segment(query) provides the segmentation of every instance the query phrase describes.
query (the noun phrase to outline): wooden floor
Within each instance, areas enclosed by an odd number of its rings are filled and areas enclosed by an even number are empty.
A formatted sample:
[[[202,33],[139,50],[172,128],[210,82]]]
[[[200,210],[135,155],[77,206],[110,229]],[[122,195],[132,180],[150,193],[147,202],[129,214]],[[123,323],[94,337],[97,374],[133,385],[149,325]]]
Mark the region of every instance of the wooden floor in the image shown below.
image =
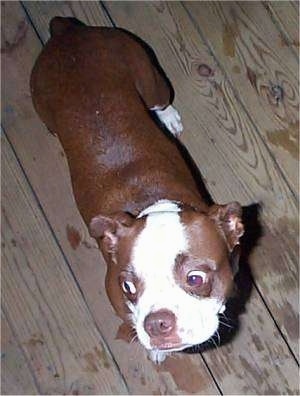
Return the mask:
[[[298,265],[298,195],[299,191],[298,154],[299,143],[298,102],[298,4],[293,2],[86,2],[2,2],[2,159],[2,335],[1,340],[2,394],[299,394],[298,368],[299,342],[298,314],[299,310]],[[182,114],[185,130],[182,140],[194,159],[214,200],[221,203],[237,200],[245,207],[248,243],[237,281],[240,285],[239,330],[231,341],[220,347],[192,355],[178,354],[168,359],[160,366],[154,366],[148,359],[143,349],[136,344],[128,345],[116,335],[120,323],[107,300],[103,284],[105,265],[94,240],[90,238],[74,203],[65,156],[57,139],[48,132],[33,110],[28,84],[30,72],[34,62],[49,36],[48,26],[50,18],[56,15],[74,16],[91,25],[121,26],[138,35],[152,47],[175,89],[175,105]],[[258,208],[262,234],[259,240]]]

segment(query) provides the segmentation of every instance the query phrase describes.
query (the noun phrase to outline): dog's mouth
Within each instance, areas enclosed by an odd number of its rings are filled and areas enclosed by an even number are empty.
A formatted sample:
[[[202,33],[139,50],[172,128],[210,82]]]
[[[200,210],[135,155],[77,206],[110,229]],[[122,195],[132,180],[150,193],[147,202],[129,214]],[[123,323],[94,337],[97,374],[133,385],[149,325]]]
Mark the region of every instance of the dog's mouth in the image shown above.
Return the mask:
[[[190,344],[181,344],[177,345],[169,344],[162,344],[158,349],[162,351],[169,351],[167,352],[176,351],[180,351],[187,348],[191,346]]]
[[[177,343],[173,342],[164,341],[164,342],[157,344],[153,345],[153,349],[161,351],[167,351],[169,352],[174,351],[178,351],[182,350],[191,346],[191,344],[181,343],[175,342]]]

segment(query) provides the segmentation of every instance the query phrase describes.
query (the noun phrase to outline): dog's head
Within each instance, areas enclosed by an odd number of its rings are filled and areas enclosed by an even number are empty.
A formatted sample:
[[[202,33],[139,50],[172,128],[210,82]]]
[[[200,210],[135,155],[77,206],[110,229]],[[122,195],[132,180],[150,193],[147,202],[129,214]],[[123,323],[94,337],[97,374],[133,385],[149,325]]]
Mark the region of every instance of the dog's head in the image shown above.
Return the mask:
[[[206,214],[191,210],[181,210],[175,203],[167,206],[166,210],[145,211],[138,219],[123,213],[111,217],[97,216],[91,220],[90,233],[96,238],[108,264],[106,283],[107,292],[111,302],[119,316],[136,330],[139,341],[149,350],[169,351],[180,350],[207,341],[218,329],[218,314],[224,310],[224,305],[233,285],[233,272],[230,260],[230,255],[243,233],[243,227],[241,221],[241,207],[237,202],[226,205],[213,205]]]

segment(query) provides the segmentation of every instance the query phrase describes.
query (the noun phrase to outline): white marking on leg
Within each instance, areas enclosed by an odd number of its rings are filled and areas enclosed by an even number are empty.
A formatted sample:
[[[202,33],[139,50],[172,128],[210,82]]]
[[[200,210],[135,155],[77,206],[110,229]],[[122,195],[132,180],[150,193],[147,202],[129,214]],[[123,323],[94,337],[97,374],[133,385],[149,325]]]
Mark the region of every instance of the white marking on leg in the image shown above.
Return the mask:
[[[160,120],[175,137],[179,137],[183,130],[183,126],[181,120],[181,118],[177,110],[171,105],[170,105],[163,110],[162,110],[157,106],[153,107],[151,110],[155,111],[157,115]]]

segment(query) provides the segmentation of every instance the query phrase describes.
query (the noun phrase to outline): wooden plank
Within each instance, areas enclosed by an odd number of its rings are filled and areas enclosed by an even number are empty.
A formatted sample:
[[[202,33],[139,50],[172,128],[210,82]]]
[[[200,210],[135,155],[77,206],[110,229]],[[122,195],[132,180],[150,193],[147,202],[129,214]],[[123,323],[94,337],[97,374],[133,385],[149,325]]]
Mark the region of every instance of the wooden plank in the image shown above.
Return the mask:
[[[148,2],[143,4],[111,2],[104,3],[117,26],[128,29],[141,37],[153,47],[164,69],[174,85],[178,107],[183,114],[183,119],[189,132],[183,135],[183,140],[203,173],[210,191],[215,199],[222,202],[237,199],[246,204],[261,197],[265,204],[263,216],[266,236],[263,238],[251,265],[255,272],[256,280],[276,317],[297,349],[297,309],[296,250],[296,205],[280,173],[255,131],[250,120],[241,107],[224,76],[219,83],[213,84],[198,77],[199,64],[213,62],[210,53],[202,42],[179,3],[175,2],[165,3]],[[208,363],[222,390],[226,393],[260,393],[275,390],[285,393],[288,389],[297,390],[297,384],[294,379],[296,365],[288,350],[257,293],[253,292],[247,307],[247,314],[242,318],[242,329],[228,349],[219,349],[217,353],[204,354]],[[287,213],[290,223],[294,223],[295,229],[288,246],[276,228],[283,213]],[[290,292],[282,286],[278,290],[278,285],[288,273],[291,288]],[[277,356],[279,349],[283,358],[281,367],[274,366],[271,356]],[[282,262],[275,268],[273,260],[275,251]],[[289,310],[292,320],[287,321],[286,308],[293,301],[293,308]],[[278,201],[279,192],[285,196],[290,205]],[[241,373],[240,379],[234,379],[237,373]],[[259,375],[264,372],[261,378],[258,384]],[[286,259],[284,255],[289,255],[291,259]],[[268,342],[272,337],[272,345]],[[261,368],[255,371],[255,367]]]
[[[299,1],[263,1],[263,5],[270,14],[274,22],[279,28],[282,34],[282,46],[288,46],[293,49],[298,60],[299,42]]]
[[[31,372],[26,359],[21,348],[20,347],[2,311],[1,313],[1,395],[5,394],[9,395],[16,394],[14,395],[23,394],[39,394],[41,393],[37,386],[35,377]]]
[[[44,43],[49,39],[50,35],[48,27],[50,19],[56,16],[74,17],[74,16],[83,22],[92,26],[99,25],[107,26],[111,25],[109,19],[99,6],[97,2],[93,1],[90,2],[89,7],[85,7],[83,3],[78,1],[57,1],[45,2],[27,1],[23,3],[23,7],[27,10],[29,17],[33,19],[35,27],[38,32],[40,37]]]
[[[10,38],[6,41],[13,42],[17,27],[24,24],[25,35],[12,51],[3,54],[6,72],[5,101],[3,105],[3,123],[24,168],[70,264],[96,323],[109,346],[119,366],[132,394],[179,394],[183,393],[214,394],[219,393],[204,363],[196,356],[179,356],[173,359],[174,365],[161,366],[159,370],[149,361],[143,348],[137,345],[128,345],[123,340],[115,340],[120,322],[114,314],[104,290],[105,265],[94,240],[90,238],[76,207],[74,202],[67,165],[60,145],[57,139],[48,133],[39,120],[32,107],[28,86],[30,71],[41,47],[32,29],[27,23],[24,15],[17,3],[8,3],[4,9],[11,23],[5,25],[3,36]],[[30,3],[24,3],[33,21],[35,21],[35,5],[42,7],[46,2]],[[190,367],[190,381],[175,374],[179,370],[185,373],[185,367]],[[48,30],[48,20],[43,27],[43,30]],[[94,3],[84,3],[84,7],[94,5]],[[58,7],[53,13],[61,15]]]
[[[93,320],[61,252],[57,246],[50,229],[6,139],[2,137],[2,238],[3,308],[25,352],[27,359],[30,363],[40,389],[42,393],[59,394],[77,392],[81,394],[104,394],[127,393],[126,386],[120,373]]]
[[[282,45],[282,39],[279,32],[265,9],[260,2],[187,2],[183,4],[204,41],[208,44],[222,70],[226,72],[228,78],[245,109],[251,117],[256,128],[256,133],[261,135],[263,142],[269,149],[279,165],[294,194],[298,196],[299,190],[298,168],[299,146],[299,113],[298,76],[298,63],[289,47]],[[214,80],[218,81],[221,77],[215,72]]]

